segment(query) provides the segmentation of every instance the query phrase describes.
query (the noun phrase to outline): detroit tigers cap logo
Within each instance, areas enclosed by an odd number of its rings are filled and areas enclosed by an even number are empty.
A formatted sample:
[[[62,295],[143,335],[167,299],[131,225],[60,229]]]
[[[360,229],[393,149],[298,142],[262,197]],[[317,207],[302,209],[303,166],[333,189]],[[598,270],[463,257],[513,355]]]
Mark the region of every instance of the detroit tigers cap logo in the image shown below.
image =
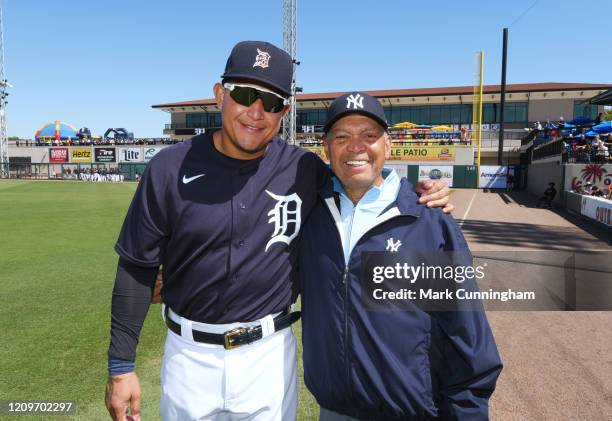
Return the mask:
[[[253,67],[257,67],[268,68],[269,66],[269,61],[271,57],[271,56],[268,52],[260,50],[261,49],[257,48],[258,53],[255,59],[255,64],[254,62]]]

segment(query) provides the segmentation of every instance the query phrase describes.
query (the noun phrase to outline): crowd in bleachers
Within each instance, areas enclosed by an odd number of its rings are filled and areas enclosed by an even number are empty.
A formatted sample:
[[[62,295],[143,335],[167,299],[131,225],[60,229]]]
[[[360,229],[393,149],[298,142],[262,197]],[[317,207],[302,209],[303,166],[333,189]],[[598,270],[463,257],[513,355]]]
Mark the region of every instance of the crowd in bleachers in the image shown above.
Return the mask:
[[[604,139],[599,135],[594,136],[592,139],[589,139],[583,134],[576,137],[564,138],[564,154],[566,157],[565,162],[589,163],[594,162],[604,163],[611,162],[610,155],[612,148],[612,133],[608,133]]]
[[[50,140],[37,140],[23,139],[15,140],[15,147],[22,147],[38,146],[47,147],[74,146],[116,146],[161,145],[168,145],[177,143],[177,141],[169,138],[137,138],[130,140],[116,139],[88,138],[81,139],[75,138],[76,139]]]
[[[612,186],[608,186],[607,190],[600,188],[596,185],[594,185],[590,182],[587,182],[584,186],[579,188],[575,193],[585,195],[604,198],[612,201]]]
[[[430,130],[418,130],[389,129],[389,134],[393,145],[401,146],[402,145],[427,146],[450,145],[472,145],[471,133],[464,127],[460,131],[452,132],[434,132]],[[305,137],[298,133],[298,141],[300,146],[304,147],[323,146],[322,136],[318,136],[310,134]]]
[[[612,133],[597,133],[592,131],[593,127],[601,124],[601,113],[595,120],[583,119],[579,118],[567,123],[562,116],[558,121],[548,121],[543,125],[539,122],[535,123],[532,132],[534,136],[533,146],[539,146],[554,141],[562,140],[563,144],[563,162],[590,163],[594,162],[601,163],[611,162],[612,144]]]

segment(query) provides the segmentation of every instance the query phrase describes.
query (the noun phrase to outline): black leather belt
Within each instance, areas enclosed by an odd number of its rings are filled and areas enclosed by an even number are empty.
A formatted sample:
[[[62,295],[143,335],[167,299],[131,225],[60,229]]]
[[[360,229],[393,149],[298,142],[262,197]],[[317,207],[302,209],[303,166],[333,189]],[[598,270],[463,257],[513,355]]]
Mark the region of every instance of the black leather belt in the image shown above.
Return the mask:
[[[210,333],[192,329],[192,336],[194,341],[204,343],[219,345],[223,345],[225,349],[231,349],[257,341],[263,337],[262,329],[261,325],[249,327],[239,327],[228,331],[222,334]],[[300,311],[293,312],[285,311],[273,319],[275,331],[278,331],[288,327],[299,319],[301,315]],[[169,317],[169,308],[165,307],[165,319],[168,329],[180,336],[181,334],[181,325],[177,323]]]

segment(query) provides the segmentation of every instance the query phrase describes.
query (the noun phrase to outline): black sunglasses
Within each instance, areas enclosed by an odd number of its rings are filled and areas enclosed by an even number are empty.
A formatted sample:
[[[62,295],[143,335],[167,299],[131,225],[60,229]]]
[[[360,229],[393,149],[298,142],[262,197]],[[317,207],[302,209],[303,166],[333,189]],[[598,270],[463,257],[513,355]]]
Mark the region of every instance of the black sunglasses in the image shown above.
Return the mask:
[[[230,95],[233,100],[239,104],[248,107],[255,103],[258,99],[262,100],[264,111],[272,113],[277,113],[282,111],[285,106],[289,104],[289,100],[271,91],[266,90],[260,87],[254,87],[250,85],[245,85],[230,83],[225,83],[223,86],[230,91]]]

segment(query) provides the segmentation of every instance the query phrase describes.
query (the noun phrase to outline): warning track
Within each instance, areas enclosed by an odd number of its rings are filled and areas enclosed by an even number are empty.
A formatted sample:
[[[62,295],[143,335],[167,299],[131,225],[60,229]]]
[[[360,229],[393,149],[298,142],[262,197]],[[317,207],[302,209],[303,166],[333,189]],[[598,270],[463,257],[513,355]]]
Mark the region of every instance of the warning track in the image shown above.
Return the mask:
[[[490,311],[488,315],[504,365],[491,405],[490,420],[612,420],[612,323],[612,312],[508,312]],[[450,199],[456,208],[453,214],[461,226],[472,251],[515,250],[541,250],[612,251],[612,234],[578,217],[561,210],[535,208],[536,198],[522,192],[484,192],[480,190],[454,190]]]

